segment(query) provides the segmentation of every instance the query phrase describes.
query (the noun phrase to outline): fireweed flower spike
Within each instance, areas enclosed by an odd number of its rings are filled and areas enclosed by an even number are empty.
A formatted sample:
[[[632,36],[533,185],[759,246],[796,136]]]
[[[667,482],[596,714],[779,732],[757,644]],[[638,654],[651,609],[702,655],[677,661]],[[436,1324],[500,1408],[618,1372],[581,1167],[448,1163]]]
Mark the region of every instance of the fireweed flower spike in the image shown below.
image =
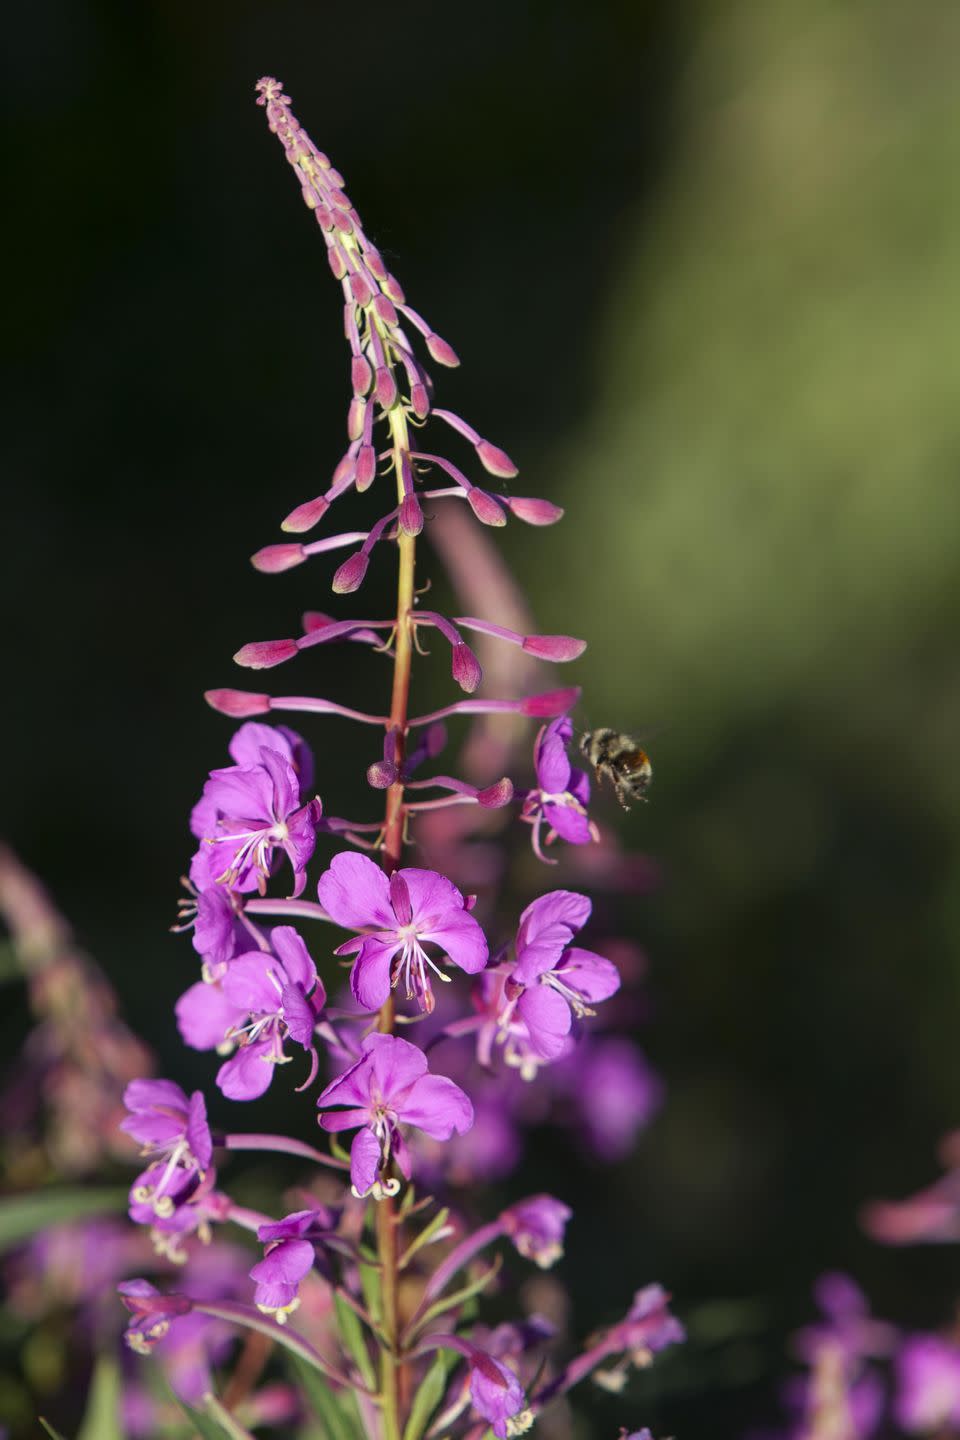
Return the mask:
[[[203,963],[202,978],[177,1001],[176,1017],[186,1044],[221,1055],[218,1104],[259,1098],[301,1048],[308,1059],[303,1089],[313,1086],[322,1058],[329,1081],[315,1102],[328,1153],[296,1134],[238,1133],[207,1129],[203,1099],[167,1081],[140,1081],[129,1087],[126,1129],[144,1146],[149,1168],[135,1181],[130,1215],[152,1229],[163,1254],[186,1265],[181,1294],[162,1296],[145,1280],[124,1285],[131,1345],[148,1351],[179,1317],[257,1331],[319,1373],[310,1395],[330,1382],[342,1440],[421,1440],[430,1433],[471,1440],[489,1426],[499,1440],[522,1433],[544,1405],[617,1356],[643,1363],[682,1335],[658,1286],[639,1292],[628,1315],[561,1367],[528,1353],[550,1333],[529,1316],[488,1331],[472,1312],[506,1254],[546,1268],[560,1260],[570,1210],[561,1199],[535,1194],[473,1227],[455,1205],[475,1103],[500,1119],[472,1159],[519,1142],[522,1109],[511,1065],[526,1076],[578,1051],[579,1021],[620,986],[617,967],[573,942],[592,911],[589,897],[566,889],[540,896],[523,911],[514,949],[491,956],[471,891],[482,893],[484,922],[511,933],[494,911],[502,858],[454,883],[460,819],[475,821],[489,850],[509,823],[518,740],[492,747],[490,769],[410,777],[444,747],[446,718],[516,734],[528,719],[546,723],[535,746],[536,786],[520,796],[537,852],[555,835],[578,847],[593,838],[586,779],[566,758],[578,687],[544,688],[527,666],[573,662],[585,647],[575,636],[538,634],[522,602],[503,608],[482,582],[456,606],[474,613],[450,617],[417,606],[427,577],[415,575],[418,537],[439,519],[461,521],[459,569],[470,568],[471,542],[513,519],[549,527],[563,512],[549,501],[506,494],[517,467],[504,451],[451,409],[436,409],[433,367],[457,365],[457,355],[407,301],[344,190],[344,180],[301,128],[277,79],[264,78],[257,95],[318,227],[342,298],[349,376],[345,447],[320,494],[288,510],[282,543],[260,546],[253,565],[268,575],[336,553],[333,590],[343,596],[359,589],[370,567],[397,557],[396,605],[386,617],[348,618],[309,610],[297,627],[261,631],[291,637],[243,644],[234,659],[249,670],[322,664],[329,644],[351,644],[358,665],[390,666],[389,699],[376,714],[312,693],[270,694],[224,687],[206,692],[209,705],[237,723],[227,765],[212,771],[190,819],[196,848],[182,918]],[[280,712],[360,723],[381,733],[358,777],[359,820],[322,814],[309,749],[299,733],[272,722]],[[313,1187],[303,1189],[292,1214],[281,1201],[261,1213],[234,1201],[212,1166],[213,1148],[228,1161],[240,1149],[322,1168],[323,1197],[343,1207],[325,1212]],[[216,1224],[256,1233],[264,1252],[225,1296],[205,1299],[198,1256]],[[410,699],[414,655],[427,656],[429,628],[450,646],[450,672],[464,696],[417,715]],[[351,957],[350,998],[330,1008],[313,957],[322,952],[300,926],[320,921],[349,932],[336,954]],[[302,539],[350,491],[375,508],[357,529]],[[455,1350],[465,1362],[452,1371],[429,1358],[435,1349]],[[342,752],[325,743],[321,789]],[[267,1414],[265,1388],[249,1396],[249,1415]],[[317,866],[314,847],[333,835],[338,846]],[[419,844],[429,863],[409,867],[405,847]],[[441,1208],[422,1187],[435,1180],[449,1199]],[[438,451],[449,442],[472,475]],[[429,426],[434,439],[412,442],[410,429]],[[348,1160],[338,1135],[354,1132]],[[494,476],[495,495],[475,481]],[[504,669],[498,653],[523,662]]]
[[[398,1125],[404,1122],[439,1140],[468,1131],[473,1122],[473,1108],[467,1095],[447,1077],[430,1075],[425,1054],[416,1046],[393,1036],[374,1033],[361,1042],[362,1058],[324,1089],[317,1103],[324,1112],[319,1122],[328,1132],[361,1128],[351,1145],[351,1178],[353,1191],[359,1198],[371,1193],[377,1199],[398,1193],[400,1181],[385,1174],[390,1158],[409,1179],[409,1161]]]

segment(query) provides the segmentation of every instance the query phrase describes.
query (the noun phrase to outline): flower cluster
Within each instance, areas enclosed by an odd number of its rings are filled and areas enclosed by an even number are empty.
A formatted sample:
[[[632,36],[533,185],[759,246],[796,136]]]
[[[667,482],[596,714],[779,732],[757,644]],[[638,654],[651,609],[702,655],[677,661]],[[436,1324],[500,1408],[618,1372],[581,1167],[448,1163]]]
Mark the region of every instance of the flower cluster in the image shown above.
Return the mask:
[[[470,870],[460,884],[459,845],[486,823],[501,827],[505,854],[511,819],[529,825],[536,859],[560,839],[571,857],[603,846],[586,775],[569,762],[577,688],[527,682],[528,666],[573,662],[585,647],[573,636],[539,634],[526,617],[497,607],[497,584],[466,594],[466,610],[493,604],[496,616],[448,615],[420,608],[414,582],[417,536],[452,512],[497,529],[511,517],[540,528],[562,517],[552,502],[506,493],[517,469],[506,453],[455,412],[437,407],[430,365],[455,366],[455,352],[413,308],[362,225],[339,174],[299,126],[278,81],[264,79],[257,94],[322,235],[343,299],[351,383],[346,447],[324,492],[289,511],[282,529],[305,538],[347,492],[370,493],[378,508],[366,528],[266,545],[252,559],[267,574],[346,550],[331,580],[336,595],[358,592],[370,567],[392,552],[397,562],[397,604],[392,616],[340,619],[311,610],[293,638],[245,643],[234,657],[246,669],[265,670],[296,662],[302,653],[340,642],[390,657],[390,708],[378,716],[321,696],[218,689],[206,694],[213,709],[241,722],[228,744],[231,764],[211,771],[189,821],[196,842],[178,928],[191,931],[200,973],[175,1005],[184,1043],[220,1057],[214,1084],[228,1102],[255,1102],[289,1061],[307,1092],[325,1071],[313,1109],[328,1150],[301,1136],[210,1130],[202,1093],[187,1096],[172,1080],[138,1080],[127,1086],[125,1130],[142,1146],[146,1167],[131,1187],[130,1217],[149,1228],[161,1256],[186,1267],[173,1295],[140,1278],[123,1285],[130,1345],[142,1353],[167,1344],[189,1323],[264,1330],[308,1366],[334,1406],[323,1424],[357,1440],[467,1433],[480,1421],[502,1440],[528,1429],[541,1408],[591,1373],[622,1375],[684,1337],[659,1285],[640,1290],[626,1316],[571,1359],[557,1358],[552,1327],[530,1315],[488,1331],[471,1309],[500,1269],[484,1252],[502,1243],[543,1269],[560,1259],[571,1211],[561,1200],[539,1193],[484,1222],[454,1189],[497,1151],[517,1157],[517,1122],[534,1087],[579,1100],[566,1106],[600,1151],[619,1154],[655,1105],[656,1084],[624,1036],[589,1033],[599,1007],[622,988],[621,966],[589,945],[593,902],[575,887],[542,893],[512,923],[497,903],[496,886]],[[262,718],[290,711],[359,722],[383,735],[351,816],[329,815],[314,787],[325,782],[302,735]],[[251,1209],[221,1187],[214,1159],[241,1150],[296,1157],[317,1167],[316,1180],[271,1214]],[[520,773],[516,738],[461,774],[439,772],[448,719],[463,716],[476,726],[546,721],[533,741],[532,783]],[[205,1293],[192,1284],[195,1256],[228,1225],[246,1229],[262,1248],[242,1292]],[[422,715],[410,705],[413,658],[432,631],[449,650],[451,677],[465,697]],[[488,479],[481,485],[424,434],[429,423],[469,451]],[[520,657],[524,679],[485,657],[488,651]],[[335,957],[346,957],[350,981],[342,996],[334,988]],[[486,555],[479,532],[464,539],[454,570],[467,554]],[[485,668],[505,683],[488,694]],[[406,864],[411,841],[422,864]]]

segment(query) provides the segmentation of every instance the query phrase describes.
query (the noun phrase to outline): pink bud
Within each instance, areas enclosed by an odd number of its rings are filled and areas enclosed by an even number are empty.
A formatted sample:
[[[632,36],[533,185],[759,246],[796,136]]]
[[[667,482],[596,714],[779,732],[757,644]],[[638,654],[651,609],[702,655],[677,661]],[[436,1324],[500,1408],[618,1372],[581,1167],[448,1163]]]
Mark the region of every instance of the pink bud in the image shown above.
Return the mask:
[[[216,711],[234,718],[242,718],[267,713],[270,707],[268,695],[242,691],[234,689],[225,688],[206,691],[204,695],[206,702]]]
[[[546,526],[554,524],[561,519],[564,513],[564,509],[545,500],[525,497],[512,497],[505,500],[513,515],[527,523],[536,526]]]
[[[491,474],[500,478],[511,478],[519,472],[507,453],[487,440],[480,440],[476,447],[477,454],[484,468]]]
[[[522,650],[541,659],[557,662],[566,662],[578,658],[586,648],[586,642],[575,637],[560,635],[533,635],[525,638],[522,643]]]
[[[332,584],[334,592],[340,594],[352,593],[358,589],[362,583],[368,567],[368,556],[361,549],[342,563],[335,573]]]
[[[513,799],[514,789],[512,781],[507,777],[503,777],[500,781],[478,792],[476,798],[481,807],[494,809],[501,808],[509,803]]]
[[[318,202],[318,197],[312,188],[308,184],[304,184],[301,192],[305,205],[310,209],[316,209]]]
[[[352,221],[349,215],[340,209],[334,209],[332,216],[333,222],[337,229],[346,234],[352,234],[354,229]]]
[[[428,416],[430,409],[429,395],[425,386],[419,382],[415,382],[411,388],[411,405],[414,413],[418,419],[424,419]]]
[[[472,487],[467,493],[467,500],[476,517],[483,523],[492,526],[504,526],[506,522],[506,513],[494,498],[478,487]]]
[[[482,678],[482,670],[476,656],[467,644],[461,641],[454,644],[452,651],[452,673],[455,680],[466,693],[474,693]]]
[[[347,263],[345,258],[340,250],[335,245],[331,245],[328,251],[328,260],[332,273],[337,280],[342,280],[345,276],[347,272]]]
[[[241,648],[233,657],[236,663],[246,668],[262,669],[271,668],[292,658],[299,653],[296,641],[288,639],[274,641],[249,643]]]
[[[396,304],[401,305],[405,302],[405,296],[401,286],[392,274],[387,273],[381,282],[384,293]]]
[[[371,249],[366,249],[364,256],[365,262],[367,267],[377,280],[382,281],[387,278],[387,273],[381,256],[378,251]]]
[[[366,401],[359,397],[355,396],[350,403],[348,414],[347,428],[349,439],[353,441],[358,439],[362,436],[366,406]]]
[[[571,708],[578,700],[581,694],[580,687],[570,687],[523,698],[520,704],[521,713],[533,717],[552,718]]]
[[[278,573],[299,565],[307,558],[303,546],[296,543],[270,545],[262,548],[251,557],[251,562],[255,568],[264,573]]]
[[[356,457],[351,446],[338,462],[331,479],[331,487],[335,488],[349,481],[353,476],[356,463]]]
[[[363,275],[353,272],[349,278],[349,284],[352,296],[356,304],[362,307],[366,307],[374,295],[369,283]]]
[[[348,212],[352,209],[352,205],[348,197],[340,190],[332,185],[328,187],[328,192],[333,205],[339,209]]]
[[[374,480],[376,473],[376,455],[372,445],[363,445],[357,454],[355,483],[358,491],[362,492],[366,490]]]
[[[372,308],[384,324],[393,327],[398,324],[398,318],[394,303],[383,293],[374,296]]]
[[[395,402],[397,397],[397,386],[391,370],[385,367],[381,367],[376,370],[375,391],[375,398],[384,410],[389,410]]]
[[[400,528],[406,535],[415,536],[421,533],[424,521],[422,511],[418,500],[415,494],[407,493],[401,503],[399,511],[399,522]]]
[[[431,333],[426,338],[426,343],[429,353],[436,363],[452,368],[459,366],[459,358],[451,346],[441,337],[435,333]]]
[[[388,788],[398,780],[398,771],[396,766],[385,760],[372,763],[366,772],[369,785],[373,788],[383,790]]]
[[[318,205],[314,212],[317,222],[325,232],[333,229],[333,219],[330,210],[325,206]],[[343,278],[341,273],[337,278]]]
[[[326,628],[331,624],[335,623],[333,617],[323,612],[309,611],[303,614],[302,621],[304,632],[308,634]]]
[[[369,362],[361,355],[357,355],[352,358],[351,369],[351,383],[355,395],[365,395],[370,387],[372,377]]]
[[[303,533],[314,527],[326,512],[329,507],[329,503],[323,495],[318,497],[297,507],[282,522],[281,528],[288,533]]]

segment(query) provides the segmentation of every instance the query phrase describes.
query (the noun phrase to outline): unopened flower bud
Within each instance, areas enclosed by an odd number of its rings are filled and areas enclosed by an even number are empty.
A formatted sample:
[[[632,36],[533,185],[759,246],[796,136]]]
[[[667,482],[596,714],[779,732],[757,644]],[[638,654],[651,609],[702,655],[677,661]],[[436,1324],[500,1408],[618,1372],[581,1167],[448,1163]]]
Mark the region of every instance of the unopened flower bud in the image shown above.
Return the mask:
[[[480,440],[476,447],[476,452],[484,468],[491,474],[499,478],[511,478],[518,473],[517,468],[505,451],[486,440]]]
[[[432,333],[425,337],[428,351],[432,359],[437,363],[450,368],[456,368],[460,363],[459,358],[451,345],[436,333]]]
[[[372,788],[383,790],[388,788],[397,781],[399,773],[395,764],[382,760],[370,765],[366,773],[368,783]]]
[[[405,297],[402,287],[392,274],[387,273],[385,277],[381,282],[382,288],[384,292],[394,303],[399,305],[404,303]]]
[[[466,693],[474,693],[482,678],[482,670],[474,653],[466,643],[461,641],[454,644],[452,651],[452,673],[455,680]]]
[[[415,382],[411,387],[410,400],[413,411],[418,419],[424,419],[428,416],[430,409],[429,395],[426,386],[420,382]]]
[[[246,668],[260,669],[271,668],[292,658],[298,654],[298,648],[295,640],[285,639],[274,641],[249,643],[236,652],[233,658],[236,663]]]
[[[362,583],[368,567],[369,559],[368,555],[361,549],[342,563],[335,573],[332,583],[332,587],[335,593],[342,594],[351,593],[357,590]]]
[[[307,558],[303,546],[297,543],[270,545],[262,548],[251,557],[251,562],[256,569],[264,573],[279,573],[299,565]]]
[[[509,777],[503,777],[500,781],[477,792],[476,798],[481,807],[494,809],[501,808],[510,803],[514,794],[514,786]]]
[[[364,276],[356,272],[352,272],[349,277],[349,285],[352,297],[358,306],[365,307],[370,304],[373,297],[373,292],[369,283]]]
[[[389,410],[397,400],[397,387],[392,371],[386,367],[380,367],[376,372],[374,393],[377,401],[384,410]]]
[[[356,459],[356,467],[355,484],[358,491],[363,492],[369,487],[376,475],[376,454],[372,445],[362,445],[359,450]]]
[[[575,637],[560,635],[534,635],[525,637],[521,646],[524,651],[541,659],[557,662],[564,662],[576,659],[583,653],[586,647],[586,642]]]
[[[478,520],[487,525],[499,527],[506,524],[506,513],[497,501],[488,493],[477,487],[471,487],[466,497],[470,506]]]
[[[394,328],[398,323],[398,317],[394,304],[387,295],[380,293],[374,297],[372,305],[373,310],[383,323]]]
[[[516,517],[531,525],[540,526],[552,525],[561,519],[564,513],[562,508],[545,500],[526,497],[511,497],[504,500],[508,507]]]
[[[310,501],[302,504],[291,511],[281,524],[281,528],[288,533],[303,533],[314,527],[329,509],[329,503],[325,496],[321,495]]]
[[[414,493],[408,493],[404,497],[399,510],[399,522],[400,528],[406,535],[415,536],[420,534],[423,528],[424,519],[418,498]]]
[[[267,694],[247,692],[229,688],[223,688],[204,691],[204,698],[210,707],[219,713],[235,718],[243,718],[268,713],[270,706],[270,698]]]
[[[570,687],[526,697],[520,703],[520,709],[523,714],[532,717],[550,718],[562,713],[571,708],[576,704],[580,696],[580,687]]]
[[[342,280],[345,276],[347,272],[347,263],[344,256],[338,247],[334,244],[329,248],[327,253],[329,266],[334,276],[337,280]]]
[[[370,387],[372,376],[368,361],[361,355],[355,355],[352,360],[351,367],[351,378],[352,388],[355,395],[366,395]]]
[[[366,408],[366,400],[355,395],[350,404],[348,414],[347,429],[348,435],[351,441],[360,439],[363,433]]]

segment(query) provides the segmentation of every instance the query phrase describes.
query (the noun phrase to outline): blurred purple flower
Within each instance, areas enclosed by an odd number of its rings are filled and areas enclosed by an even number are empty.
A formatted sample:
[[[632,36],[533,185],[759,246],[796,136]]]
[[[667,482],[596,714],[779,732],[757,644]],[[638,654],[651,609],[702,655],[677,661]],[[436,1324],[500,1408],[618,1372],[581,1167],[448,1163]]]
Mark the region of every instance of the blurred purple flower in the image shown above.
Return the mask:
[[[556,863],[543,854],[540,835],[544,823],[548,828],[546,843],[550,844],[558,836],[573,845],[583,845],[599,838],[596,827],[590,820],[586,809],[590,795],[590,783],[586,773],[570,764],[566,748],[573,735],[573,723],[565,714],[541,729],[535,742],[534,761],[537,785],[526,794],[520,818],[531,824],[533,849],[538,858],[548,863]]]
[[[569,1207],[549,1195],[538,1194],[511,1206],[500,1215],[504,1229],[521,1255],[533,1261],[541,1268],[548,1269],[562,1256],[565,1228],[573,1213]]]
[[[908,1337],[897,1354],[895,1365],[897,1388],[895,1411],[898,1424],[909,1433],[934,1433],[943,1430],[956,1431],[960,1426],[960,1346],[934,1334],[916,1334]]]

